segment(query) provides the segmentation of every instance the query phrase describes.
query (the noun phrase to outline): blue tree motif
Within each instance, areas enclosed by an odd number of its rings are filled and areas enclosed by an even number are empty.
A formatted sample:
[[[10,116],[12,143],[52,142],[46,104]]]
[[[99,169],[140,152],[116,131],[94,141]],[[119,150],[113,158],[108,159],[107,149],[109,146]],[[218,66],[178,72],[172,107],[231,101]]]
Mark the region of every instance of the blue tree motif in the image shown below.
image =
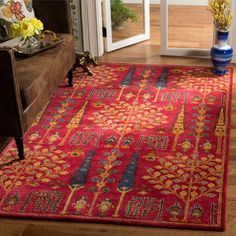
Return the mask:
[[[119,211],[124,199],[126,193],[132,190],[132,188],[135,182],[136,173],[138,160],[139,155],[137,152],[133,153],[133,154],[132,158],[125,171],[118,185],[118,191],[121,192],[121,195],[115,212],[113,216],[114,217],[119,217]]]
[[[65,214],[66,214],[69,204],[75,192],[76,191],[84,187],[85,183],[87,179],[88,174],[90,167],[90,165],[91,161],[95,154],[95,151],[91,150],[93,151],[90,151],[85,159],[82,163],[80,167],[76,172],[72,179],[71,180],[69,185],[68,186],[71,191],[67,199],[66,203],[62,212],[60,213]]]
[[[156,88],[165,88],[166,86],[167,79],[169,71],[169,70],[168,68],[164,68],[155,85]]]
[[[127,191],[131,190],[134,184],[135,180],[135,176],[137,167],[138,154],[139,153],[135,152],[132,157],[132,158],[123,175],[118,185],[118,189],[120,192]]]
[[[132,81],[133,76],[135,72],[136,68],[134,66],[132,67],[131,67],[126,75],[122,80],[121,83],[121,87],[130,86]]]
[[[131,85],[132,79],[136,69],[134,66],[130,68],[128,72],[122,80],[120,84],[121,88],[120,94],[119,95],[117,99],[117,100],[121,100],[120,99],[123,93],[123,90],[127,87]]]
[[[72,188],[78,186],[83,186],[85,184],[88,174],[90,168],[90,164],[93,157],[95,153],[93,150],[89,152],[86,158],[82,163],[82,164],[75,174],[73,178],[71,179],[70,184],[70,185]]]
[[[156,96],[155,97],[154,102],[156,102],[159,94],[160,90],[166,87],[167,80],[168,76],[169,70],[168,68],[164,68],[161,73],[161,74],[158,78],[157,83],[156,81],[155,87],[157,90]]]

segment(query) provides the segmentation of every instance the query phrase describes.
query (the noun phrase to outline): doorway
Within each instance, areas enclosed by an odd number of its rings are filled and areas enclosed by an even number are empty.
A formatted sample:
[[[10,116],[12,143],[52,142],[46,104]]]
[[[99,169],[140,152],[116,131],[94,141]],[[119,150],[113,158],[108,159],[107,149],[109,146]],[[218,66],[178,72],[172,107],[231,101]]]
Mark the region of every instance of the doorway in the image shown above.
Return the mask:
[[[140,43],[124,48],[117,50],[117,52],[107,53],[103,56],[106,58],[111,58],[117,55],[125,55],[126,58],[132,61],[134,57],[138,60],[138,58],[145,58],[147,54],[152,58],[153,57],[161,55],[184,56],[207,56],[209,53],[209,49],[212,45],[213,39],[213,26],[211,14],[207,9],[207,1],[189,1],[187,2],[183,0],[173,1],[163,1],[161,4],[169,7],[164,10],[166,10],[165,14],[161,13],[160,1],[150,0],[150,39]],[[163,22],[163,18],[167,19],[164,26],[165,28],[161,30],[161,18]],[[163,39],[163,35],[167,35],[167,37]],[[148,62],[150,58],[146,59]],[[163,47],[165,50],[163,53]],[[133,27],[135,27],[135,22]],[[137,29],[138,25],[136,25]]]
[[[107,0],[103,0],[103,13],[104,23],[107,33],[107,37],[104,42],[105,44],[105,51],[108,52],[149,39],[149,44],[155,44],[159,46],[161,55],[196,56],[209,56],[209,49],[212,45],[213,41],[213,25],[211,15],[207,8],[207,0],[194,0],[190,1],[182,0],[169,0],[171,1],[163,0],[160,1],[156,0]],[[115,2],[120,2],[127,8],[135,13],[138,19],[144,20],[150,17],[150,24],[145,28],[151,28],[151,36],[141,40],[133,40],[134,36],[127,37],[143,29],[142,22],[138,20],[135,22],[129,22],[124,29],[113,29],[112,24],[113,17],[115,11],[111,4]],[[145,4],[149,6],[145,9],[150,9],[150,15],[148,11],[143,11],[143,5]],[[117,44],[117,47],[110,47],[111,44]],[[128,44],[124,44],[125,40]],[[116,39],[117,41],[113,43]]]
[[[124,53],[128,58],[132,57],[132,52],[134,51],[139,53],[140,57],[145,57],[145,53],[151,51],[152,54],[157,55],[169,55],[176,56],[174,55],[187,56],[195,56],[200,52],[199,56],[209,54],[209,49],[212,45],[213,39],[213,27],[211,14],[207,9],[207,0],[150,0],[150,39],[133,45],[128,47],[124,45],[125,47],[114,52],[111,54]],[[102,33],[102,26],[104,26],[104,11],[102,16],[102,7],[106,2],[110,2],[112,0],[89,0],[81,1],[85,4],[96,5],[96,8],[87,7],[89,10],[89,17],[87,17],[89,21],[86,25],[93,26],[95,30],[90,30],[86,42],[89,42],[94,48],[94,44],[100,50],[96,50],[94,54],[99,57],[103,54],[104,44]],[[134,8],[135,4],[142,2],[144,0],[122,0],[128,7]],[[119,37],[123,34],[118,31],[115,33]],[[232,28],[236,28],[236,22],[233,22]],[[136,22],[136,26],[140,28],[140,24]],[[134,29],[135,25],[135,21],[132,26]],[[160,1],[162,5],[162,10],[160,7]],[[92,32],[96,32],[94,37]],[[233,7],[236,8],[235,4],[233,3]],[[116,42],[117,38],[113,41]],[[95,11],[91,11],[92,8]],[[235,38],[233,40],[235,43]],[[97,53],[99,51],[99,55]]]

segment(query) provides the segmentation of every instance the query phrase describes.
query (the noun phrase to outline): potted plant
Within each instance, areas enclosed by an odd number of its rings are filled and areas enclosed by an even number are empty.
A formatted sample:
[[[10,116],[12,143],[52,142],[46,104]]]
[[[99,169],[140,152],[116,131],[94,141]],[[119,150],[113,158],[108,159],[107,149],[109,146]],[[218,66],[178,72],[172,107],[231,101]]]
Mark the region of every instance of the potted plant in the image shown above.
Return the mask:
[[[125,6],[125,4],[121,1],[123,0],[111,0],[111,16],[112,28],[114,29],[118,29],[123,28],[129,19],[133,22],[136,22],[138,18],[137,14],[132,10]]]
[[[226,72],[227,65],[231,62],[233,54],[233,50],[232,47],[227,44],[229,31],[229,28],[231,24],[233,15],[232,14],[231,8],[231,4],[230,0],[208,0],[209,9],[212,14],[217,33],[217,44],[214,45],[211,49],[211,59],[213,64],[215,68],[214,70],[215,74],[220,75],[224,75]]]

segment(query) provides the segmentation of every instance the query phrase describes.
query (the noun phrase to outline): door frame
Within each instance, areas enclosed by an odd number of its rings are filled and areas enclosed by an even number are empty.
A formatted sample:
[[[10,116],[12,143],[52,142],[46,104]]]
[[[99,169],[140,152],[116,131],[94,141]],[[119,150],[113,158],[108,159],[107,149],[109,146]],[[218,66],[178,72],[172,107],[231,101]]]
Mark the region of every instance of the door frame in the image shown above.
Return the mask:
[[[150,0],[144,0],[144,19],[144,32],[140,34],[127,38],[121,40],[116,42],[112,42],[112,36],[111,15],[111,11],[110,0],[103,0],[103,5],[104,3],[103,10],[104,22],[104,26],[106,30],[106,37],[104,41],[104,47],[106,52],[108,52],[122,48],[131,45],[135,44],[142,41],[150,39]]]
[[[84,9],[82,9],[82,22],[84,50],[88,50],[95,56],[102,56],[104,52],[103,38],[102,33],[102,19],[101,15],[102,10],[101,3],[102,0],[80,0],[81,4]],[[165,8],[161,12],[161,21],[165,23],[161,25],[161,41],[162,45],[160,51],[161,55],[176,55],[185,56],[189,54],[189,49],[185,50],[182,49],[168,48],[167,40],[168,32],[164,33],[167,28],[168,24],[168,14],[163,14],[164,10],[168,12],[168,8],[162,2],[166,2],[169,0],[160,0],[161,2],[161,8]],[[232,62],[236,63],[236,37],[233,37],[232,32],[236,32],[236,17],[234,17],[231,28],[230,38],[230,42],[234,50],[234,54]],[[232,1],[232,6],[233,12],[236,12],[236,1]],[[199,55],[199,50],[196,54]],[[190,51],[194,53],[194,50]],[[85,14],[86,18],[83,17]]]

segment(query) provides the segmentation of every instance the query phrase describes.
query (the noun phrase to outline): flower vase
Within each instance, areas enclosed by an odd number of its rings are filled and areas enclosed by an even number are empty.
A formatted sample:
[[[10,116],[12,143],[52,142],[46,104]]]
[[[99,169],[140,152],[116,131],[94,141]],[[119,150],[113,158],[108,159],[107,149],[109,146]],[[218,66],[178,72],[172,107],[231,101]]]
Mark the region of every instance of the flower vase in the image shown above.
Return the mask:
[[[21,50],[23,52],[31,52],[37,49],[39,45],[39,41],[36,37],[32,36],[28,37],[25,37],[27,38],[21,37],[20,37],[18,42],[18,46]]]
[[[231,46],[227,44],[229,31],[217,31],[217,44],[214,45],[211,49],[211,58],[214,68],[214,73],[218,75],[223,75],[226,73],[228,64],[231,62],[233,54],[233,50]]]

